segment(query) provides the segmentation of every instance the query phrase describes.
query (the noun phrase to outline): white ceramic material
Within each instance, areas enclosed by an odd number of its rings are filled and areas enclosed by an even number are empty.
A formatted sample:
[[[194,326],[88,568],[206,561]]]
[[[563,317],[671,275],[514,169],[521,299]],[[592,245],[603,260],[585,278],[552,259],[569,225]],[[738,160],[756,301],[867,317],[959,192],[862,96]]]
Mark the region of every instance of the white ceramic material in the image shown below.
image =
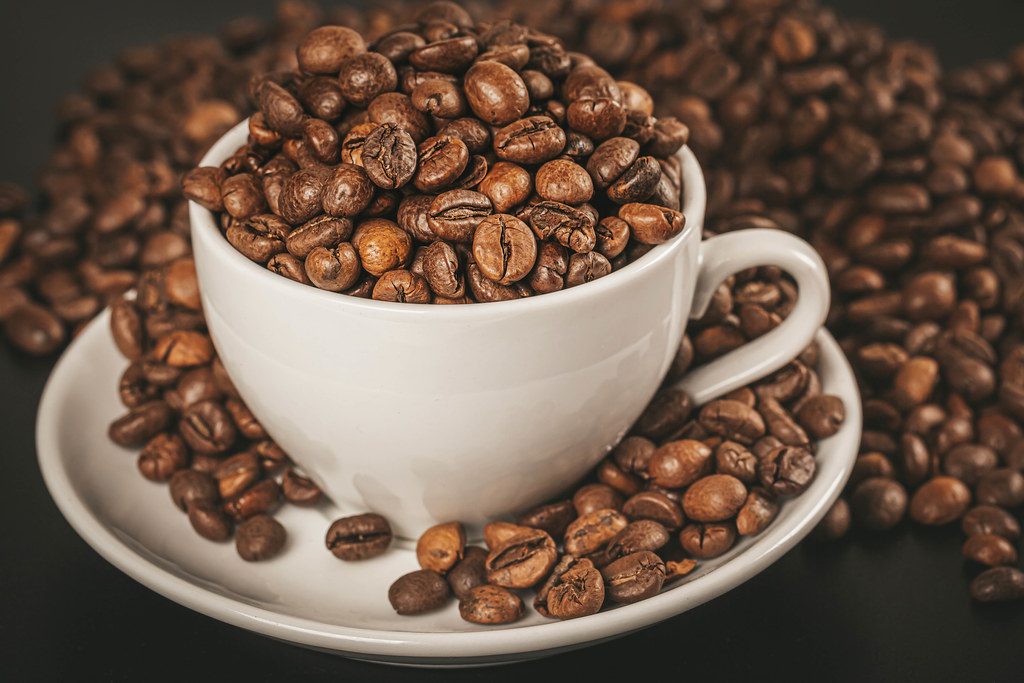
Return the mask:
[[[460,620],[455,603],[438,612],[415,617],[400,617],[391,609],[386,597],[388,585],[399,575],[418,567],[412,550],[398,546],[378,558],[361,563],[341,563],[323,548],[323,538],[333,510],[286,507],[277,515],[288,530],[289,540],[284,554],[266,563],[250,564],[239,559],[231,543],[216,544],[198,537],[171,501],[166,487],[142,479],[134,465],[135,453],[113,445],[106,436],[106,425],[123,411],[116,394],[116,379],[126,363],[117,351],[108,333],[109,314],[104,313],[75,340],[52,372],[38,412],[37,445],[40,467],[53,499],[76,531],[108,561],[146,586],[183,605],[219,620],[285,641],[360,658],[420,665],[465,665],[503,662],[546,655],[629,633],[692,608],[740,584],[775,561],[812,529],[841,491],[854,462],[860,431],[860,404],[853,376],[835,341],[825,332],[818,334],[822,352],[820,372],[824,390],[844,399],[848,416],[840,432],[820,444],[817,475],[807,492],[785,504],[776,520],[760,537],[743,541],[726,556],[704,563],[680,584],[647,601],[567,622],[546,621],[531,609],[525,620],[507,627],[480,627]]]
[[[778,329],[691,375],[685,384],[699,403],[765,375],[791,360],[809,341],[825,319],[829,288],[822,261],[806,243],[781,231],[743,231],[700,242],[705,208],[704,178],[690,150],[681,153],[686,229],[678,236],[622,270],[584,286],[523,300],[464,306],[428,306],[379,302],[340,295],[295,283],[247,260],[224,240],[211,213],[194,203],[190,208],[193,247],[207,324],[220,356],[249,407],[274,438],[343,509],[377,511],[387,516],[398,533],[410,538],[436,522],[459,519],[473,527],[548,499],[579,479],[622,437],[655,392],[676,352],[689,314],[701,314],[718,284],[733,272],[756,265],[778,265],[794,276],[801,292],[797,308]],[[218,165],[247,140],[244,121],[222,138],[203,159],[202,165]]]

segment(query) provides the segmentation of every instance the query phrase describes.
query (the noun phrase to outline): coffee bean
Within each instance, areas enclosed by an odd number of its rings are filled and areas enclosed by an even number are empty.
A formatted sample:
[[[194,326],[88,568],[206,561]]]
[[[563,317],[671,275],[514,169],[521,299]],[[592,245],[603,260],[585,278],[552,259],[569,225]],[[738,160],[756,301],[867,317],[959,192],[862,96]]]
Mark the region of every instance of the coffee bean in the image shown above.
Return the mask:
[[[350,561],[363,560],[381,555],[386,551],[392,541],[392,531],[386,519],[374,513],[366,513],[335,520],[328,529],[325,541],[328,550],[339,559]]]
[[[358,226],[352,238],[352,243],[357,250],[362,268],[372,275],[379,277],[387,271],[402,267],[408,263],[411,256],[412,242],[408,234],[392,221],[376,218],[365,221]]]
[[[658,392],[638,419],[633,428],[636,434],[649,438],[655,441],[662,440],[672,435],[681,429],[692,412],[693,406],[692,401],[687,394],[679,390],[667,389]]]
[[[609,562],[640,551],[647,551],[656,552],[668,543],[670,538],[668,530],[658,522],[646,519],[631,522],[610,540],[603,554],[602,561]]]
[[[153,481],[169,481],[175,472],[187,466],[189,457],[184,442],[176,434],[162,433],[156,435],[146,443],[139,454],[138,467],[143,476]]]
[[[593,195],[593,184],[589,175],[582,167],[572,161],[565,159],[554,159],[543,164],[536,173],[536,191],[544,199],[565,204],[576,205],[589,201]]]
[[[583,486],[576,491],[572,499],[572,503],[577,516],[587,515],[596,511],[606,509],[620,510],[623,504],[623,497],[618,491],[603,483],[591,483]]]
[[[546,532],[538,529],[531,529],[513,535],[492,548],[485,562],[488,583],[509,588],[525,588],[535,585],[546,577],[557,560],[558,554],[554,542]]]
[[[283,475],[281,483],[282,494],[289,503],[301,506],[312,506],[319,502],[322,497],[322,491],[310,478],[300,475],[294,468],[288,468]]]
[[[201,536],[209,540],[220,542],[227,540],[231,536],[233,529],[232,523],[217,504],[206,501],[190,502],[187,509],[189,521],[194,530]]]
[[[466,542],[465,535],[462,525],[457,522],[451,522],[436,525],[426,530],[417,541],[416,550],[417,559],[421,567],[442,574],[446,573],[450,569],[462,558]]]
[[[845,417],[845,408],[841,399],[835,396],[823,395],[812,397],[802,403],[795,416],[800,425],[815,439],[822,439],[827,438],[837,433]]]
[[[975,491],[976,502],[980,504],[996,505],[1006,508],[1013,508],[1024,505],[1024,475],[1019,471],[1008,468],[1000,468],[982,475],[977,484]]]
[[[845,498],[838,498],[812,532],[811,539],[818,541],[825,541],[836,540],[845,536],[849,529],[851,520],[851,513],[849,505]]]
[[[816,465],[813,455],[804,448],[796,447],[780,447],[774,449],[761,459],[759,465],[759,480],[762,486],[769,490],[773,495],[783,496],[799,494],[807,488],[814,476],[816,469]]]
[[[199,453],[206,454],[214,454],[223,453],[235,442],[237,431],[228,413],[220,403],[208,400],[191,405],[183,412],[179,425],[179,431],[190,448]]]
[[[761,489],[752,489],[748,495],[743,505],[737,513],[736,524],[737,532],[744,536],[754,536],[764,531],[777,515],[780,509],[779,505],[771,496]]]
[[[565,131],[547,116],[528,116],[505,126],[494,132],[493,150],[501,160],[522,164],[539,164],[554,158],[564,149],[566,142]]]
[[[223,508],[226,513],[238,523],[254,516],[272,512],[278,507],[280,496],[280,487],[274,479],[264,479],[231,499],[225,502]]]
[[[459,601],[459,608],[460,616],[465,620],[476,624],[495,625],[513,623],[522,617],[525,610],[521,599],[514,593],[506,588],[490,585],[481,585],[473,588]]]
[[[561,538],[569,524],[574,520],[577,515],[573,502],[569,500],[564,500],[539,506],[519,515],[516,520],[517,524],[542,530],[555,538]]]
[[[970,584],[970,593],[972,598],[980,602],[997,602],[1024,599],[1024,572],[1012,567],[995,567],[987,570],[978,575]]]
[[[343,26],[322,26],[308,33],[298,45],[297,54],[299,67],[307,72],[321,74],[336,74],[347,60],[365,53],[366,45],[358,32]]]
[[[544,240],[553,239],[576,253],[589,253],[596,245],[596,233],[593,219],[588,213],[562,203],[542,200],[530,208],[528,218],[530,226],[538,239]]]
[[[885,530],[894,527],[904,516],[907,506],[907,495],[903,486],[894,480],[881,477],[874,477],[861,482],[854,491],[850,502],[853,515],[858,523],[869,529],[876,530]]]
[[[174,502],[182,511],[186,511],[192,503],[214,503],[218,498],[217,484],[210,474],[205,474],[194,469],[179,469],[171,476],[169,488],[171,497]]]
[[[475,262],[483,275],[503,285],[508,285],[521,279],[529,274],[535,263],[537,254],[537,246],[533,234],[527,225],[513,216],[505,214],[493,214],[481,219],[474,234],[472,251]]]
[[[254,452],[245,451],[222,461],[213,474],[218,486],[218,491],[221,498],[226,499],[232,498],[241,493],[255,483],[261,474],[259,459]]]
[[[24,304],[14,309],[3,321],[4,333],[14,346],[26,353],[39,356],[50,354],[62,345],[67,340],[63,324],[51,311],[35,304]]]
[[[751,407],[737,401],[725,399],[721,399],[707,404],[702,408],[698,419],[701,425],[710,432],[744,444],[749,444],[765,434],[765,426],[764,421],[759,413]]]
[[[970,503],[971,495],[969,489],[959,480],[952,477],[939,476],[928,481],[915,491],[910,502],[910,516],[915,522],[931,525],[941,525],[955,521],[963,515]]]
[[[458,138],[447,136],[436,136],[426,139],[419,147],[419,161],[414,180],[416,188],[424,192],[435,192],[447,187],[456,181],[466,168],[469,160],[469,151],[464,142]]]
[[[507,65],[494,61],[479,61],[466,72],[464,87],[467,101],[475,114],[486,123],[495,126],[505,126],[519,119],[525,114],[530,103],[530,98],[526,85],[520,75]]]
[[[444,239],[459,242],[470,242],[480,221],[492,213],[491,203],[487,196],[478,192],[460,189],[447,191],[434,198],[428,211],[428,223],[432,231],[438,236]]]
[[[657,522],[669,530],[675,530],[682,526],[685,520],[678,502],[671,499],[663,493],[656,491],[643,491],[628,499],[622,506],[622,512],[631,520],[649,519]]]
[[[704,475],[710,473],[712,450],[700,441],[690,440],[680,440],[666,443],[655,451],[651,456],[647,468],[647,472],[653,483],[666,488],[680,488],[688,486]]]
[[[538,591],[534,604],[537,611],[543,615],[563,620],[581,617],[597,613],[603,605],[605,594],[604,578],[589,559],[565,555],[558,563],[545,583]]]
[[[426,569],[420,569],[404,575],[395,581],[389,589],[388,594],[389,601],[397,613],[401,615],[414,615],[438,609],[446,603],[450,596],[449,586],[443,577],[436,572]]]
[[[448,573],[446,578],[453,594],[460,600],[465,598],[474,587],[487,584],[487,573],[485,567],[485,562],[488,555],[487,551],[477,546],[466,546],[462,560],[461,558]]]
[[[361,273],[359,256],[351,243],[343,242],[332,248],[316,246],[307,254],[305,262],[305,274],[316,287],[330,291],[343,291],[355,285]],[[380,251],[373,251],[372,257],[381,257]],[[373,239],[373,244],[381,244],[384,239]],[[377,261],[372,259],[371,264],[377,267]],[[382,260],[386,261],[387,253]]]
[[[665,579],[665,565],[655,553],[647,551],[641,551],[618,559],[601,570],[601,574],[605,581],[605,591],[608,598],[620,604],[628,604],[652,597],[660,591]]]
[[[715,469],[718,473],[730,475],[738,479],[745,484],[751,484],[757,479],[758,458],[744,446],[734,441],[724,441],[715,448]]]
[[[111,307],[110,321],[111,331],[114,341],[122,355],[131,360],[138,360],[143,354],[144,333],[141,316],[133,303],[123,299],[119,299]]]
[[[284,527],[271,517],[261,514],[250,518],[240,524],[235,532],[235,539],[236,549],[240,557],[247,562],[263,561],[273,558],[282,551],[286,541],[286,532]]]
[[[684,512],[689,519],[702,522],[722,521],[733,517],[743,505],[747,496],[746,487],[737,479],[729,475],[713,474],[697,480],[687,489],[682,502]]]
[[[491,166],[487,174],[480,182],[478,190],[489,198],[495,211],[499,213],[508,213],[514,208],[523,204],[529,197],[533,189],[533,178],[529,172],[521,166],[505,161],[499,161]]]
[[[962,517],[961,526],[964,533],[969,536],[977,534],[995,534],[1011,540],[1017,540],[1021,534],[1020,524],[1011,514],[1001,508],[990,505],[980,505],[971,509]]]
[[[140,447],[167,427],[172,419],[172,413],[168,405],[162,401],[149,401],[131,409],[128,413],[114,421],[108,429],[108,436],[115,443],[123,447]]]
[[[362,149],[362,164],[370,180],[379,187],[385,189],[396,189],[402,187],[412,179],[417,167],[417,149],[412,137],[403,129],[392,123],[383,123],[367,136]]]
[[[354,56],[343,63],[339,70],[338,80],[345,100],[356,106],[365,107],[380,94],[395,90],[398,83],[397,73],[391,62],[381,54],[374,52],[368,52]]]
[[[1010,565],[1017,562],[1017,552],[1013,545],[1003,537],[995,534],[980,533],[969,536],[962,547],[962,553],[965,558],[982,565],[991,566]]]
[[[683,549],[690,555],[699,559],[709,559],[720,556],[726,552],[734,545],[736,538],[736,530],[734,525],[726,523],[716,523],[712,524],[691,524],[683,528],[679,535],[679,542]]]
[[[587,555],[599,551],[617,534],[628,525],[628,520],[623,514],[615,510],[609,508],[598,510],[581,515],[568,526],[564,538],[565,552],[578,556]]]

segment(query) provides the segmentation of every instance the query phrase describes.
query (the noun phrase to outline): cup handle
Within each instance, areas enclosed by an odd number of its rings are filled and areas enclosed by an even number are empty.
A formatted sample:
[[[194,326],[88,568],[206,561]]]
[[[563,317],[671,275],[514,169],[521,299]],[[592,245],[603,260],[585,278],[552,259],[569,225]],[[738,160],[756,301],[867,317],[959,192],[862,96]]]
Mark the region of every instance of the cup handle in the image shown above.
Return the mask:
[[[749,229],[719,235],[704,241],[701,246],[700,266],[690,318],[699,318],[705,313],[717,288],[728,276],[751,267],[767,265],[779,266],[795,279],[799,295],[795,308],[779,326],[769,332],[718,358],[692,370],[674,386],[690,394],[697,406],[764,377],[782,367],[798,355],[811,341],[827,317],[830,300],[830,290],[825,265],[815,250],[805,241],[783,231],[770,229]]]

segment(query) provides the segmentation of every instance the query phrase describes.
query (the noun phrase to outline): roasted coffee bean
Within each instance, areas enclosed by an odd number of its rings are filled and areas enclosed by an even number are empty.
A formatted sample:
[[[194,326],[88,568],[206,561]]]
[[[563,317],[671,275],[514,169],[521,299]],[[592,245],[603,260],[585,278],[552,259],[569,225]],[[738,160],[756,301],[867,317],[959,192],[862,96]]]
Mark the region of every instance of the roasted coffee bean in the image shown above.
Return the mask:
[[[251,217],[247,220],[231,225],[226,232],[226,237],[235,249],[254,262],[264,264],[274,255],[285,251],[289,230],[289,226],[279,218],[270,214],[262,214]]]
[[[712,524],[691,524],[683,528],[679,535],[679,542],[683,549],[690,555],[698,559],[709,559],[720,556],[726,552],[734,545],[736,538],[736,530],[734,525],[726,523],[716,523]]]
[[[322,289],[339,292],[348,289],[356,284],[361,273],[359,257],[351,243],[343,242],[332,248],[320,246],[313,247],[306,257],[304,269],[305,274],[314,285]],[[373,244],[380,244],[383,240],[374,240]],[[378,261],[374,260],[370,262],[376,267]],[[378,256],[379,252],[374,251],[373,256]]]
[[[523,164],[539,164],[554,158],[563,150],[566,144],[566,136],[563,129],[547,116],[529,116],[502,127],[494,133],[493,145],[494,151],[501,160]]]
[[[519,534],[528,532],[530,529],[514,523],[501,521],[489,522],[484,527],[483,532],[485,544],[488,549],[493,549],[501,545],[510,538]]]
[[[17,307],[2,320],[4,333],[14,346],[26,353],[39,356],[50,354],[64,344],[66,337],[64,326],[54,313],[41,306],[29,303]]]
[[[1019,522],[1009,513],[1001,508],[990,505],[980,505],[968,511],[962,518],[961,527],[964,533],[968,536],[979,534],[995,534],[1011,540],[1017,540],[1021,534],[1021,528]]]
[[[753,408],[737,401],[725,399],[720,399],[707,404],[702,408],[698,419],[701,425],[710,432],[744,444],[750,444],[765,434],[765,424],[760,414]]]
[[[410,95],[413,106],[420,111],[443,119],[453,119],[463,116],[466,112],[467,104],[465,95],[457,83],[439,78],[434,78],[423,81],[416,85]]]
[[[444,577],[434,571],[426,569],[420,569],[404,575],[395,581],[389,589],[388,594],[389,601],[397,613],[401,615],[414,615],[438,609],[446,603],[451,595],[449,587]]]
[[[436,196],[430,205],[427,216],[428,224],[433,233],[444,239],[459,242],[469,242],[481,221],[492,213],[492,205],[487,196],[476,191],[459,189],[446,192]]]
[[[756,480],[758,469],[758,458],[744,446],[736,442],[727,440],[719,444],[715,450],[715,472],[730,475],[749,485]]]
[[[483,275],[503,285],[508,285],[527,276],[536,262],[537,246],[533,233],[527,225],[513,216],[505,214],[493,214],[481,219],[474,234],[472,251],[474,260]]]
[[[453,567],[463,556],[466,541],[464,529],[459,522],[450,522],[433,526],[425,531],[417,541],[416,550],[417,560],[422,568],[443,574]]]
[[[516,520],[517,524],[542,530],[546,532],[554,538],[561,538],[569,524],[576,518],[577,514],[572,501],[568,500],[563,500],[539,506],[519,515]]]
[[[217,504],[206,501],[198,501],[189,504],[187,510],[189,522],[195,531],[206,539],[219,542],[224,541],[231,537],[233,527],[232,523]]]
[[[571,523],[567,529],[564,538],[564,546],[567,553],[578,556],[588,555],[600,550],[617,534],[628,525],[628,520],[623,514],[615,510],[608,508],[583,514]]]
[[[523,617],[525,609],[521,599],[514,593],[508,589],[492,585],[481,585],[473,588],[459,601],[459,613],[464,620],[474,623],[488,625],[496,625],[512,623]]]
[[[448,136],[436,136],[427,139],[419,145],[419,161],[414,180],[415,187],[423,192],[436,192],[451,185],[461,176],[469,161],[469,150],[461,139]]]
[[[347,561],[353,561],[371,558],[383,554],[389,546],[393,537],[390,525],[384,517],[372,512],[336,519],[328,529],[325,541],[327,547],[334,556]]]
[[[141,316],[133,303],[125,299],[119,299],[111,307],[110,321],[111,331],[114,341],[122,355],[131,360],[139,360],[143,354],[144,334]]]
[[[645,479],[650,478],[649,463],[657,449],[652,441],[643,437],[635,436],[627,436],[611,451],[610,456],[623,472]]]
[[[354,105],[365,108],[380,94],[395,90],[398,84],[397,73],[390,60],[375,51],[356,55],[344,62],[339,70],[338,80],[345,100]]]
[[[555,543],[547,532],[537,529],[531,529],[513,535],[491,549],[485,563],[488,583],[509,588],[526,588],[541,582],[548,574],[558,558]]]
[[[353,218],[367,209],[373,198],[374,186],[363,167],[349,163],[341,163],[333,169],[327,178],[321,193],[321,207],[326,215],[343,218]]]
[[[819,541],[825,541],[836,540],[845,536],[850,527],[851,519],[850,507],[845,498],[838,498],[812,532],[811,539]]]
[[[528,222],[539,240],[552,239],[577,253],[588,253],[596,246],[596,236],[595,225],[591,215],[581,210],[559,202],[541,201],[529,208]]]
[[[360,224],[353,235],[352,244],[357,250],[362,268],[372,275],[378,277],[390,270],[401,268],[410,261],[412,249],[412,241],[408,234],[393,222],[385,219],[374,218]]]
[[[812,397],[802,403],[794,415],[800,424],[814,439],[822,439],[827,438],[837,433],[845,417],[845,408],[841,399],[835,396],[825,394]]]
[[[854,491],[850,502],[854,518],[858,523],[871,530],[886,530],[892,528],[902,520],[907,508],[907,492],[901,484],[891,479],[882,477],[874,477],[861,482]]]
[[[502,213],[507,213],[526,202],[533,189],[533,178],[527,170],[516,164],[504,161],[499,161],[491,166],[487,174],[479,183],[478,191],[489,198],[495,212]]]
[[[220,185],[224,210],[236,219],[244,219],[262,212],[266,207],[266,201],[260,183],[252,174],[242,173],[226,178]]]
[[[1008,468],[1000,468],[982,475],[976,486],[975,493],[976,502],[980,504],[996,505],[1006,508],[1014,508],[1024,505],[1024,475],[1020,471]]]
[[[685,223],[685,216],[678,211],[665,207],[660,207],[652,204],[638,203],[622,204],[617,215],[629,225],[633,238],[641,243],[653,245],[664,243],[677,235],[683,230]]]
[[[467,546],[464,551],[464,555],[447,574],[446,578],[453,594],[460,600],[465,598],[473,588],[487,583],[487,572],[485,566],[485,562],[488,555],[487,551],[477,546]]]
[[[970,593],[972,598],[980,602],[997,602],[1024,599],[1024,572],[1012,567],[995,567],[987,570],[978,575],[970,584]]]
[[[628,499],[622,506],[622,511],[630,520],[649,519],[657,522],[667,529],[672,530],[678,529],[685,521],[679,503],[673,500],[663,493],[656,491],[643,491]]]
[[[322,26],[308,33],[298,45],[297,54],[299,67],[306,72],[321,74],[336,74],[347,60],[367,52],[365,43],[357,31],[343,26]]]
[[[587,283],[607,275],[613,270],[610,262],[602,255],[594,250],[584,253],[574,253],[570,256],[565,279],[565,287],[572,287]]]
[[[232,498],[241,493],[258,480],[261,474],[261,470],[258,457],[253,451],[245,451],[223,461],[213,473],[218,485],[218,491],[221,498],[226,499]]]
[[[235,442],[237,431],[229,414],[219,402],[207,400],[191,405],[183,412],[179,425],[179,431],[189,447],[198,453],[207,454],[216,454],[225,452]]]
[[[280,487],[274,479],[264,479],[231,499],[224,502],[224,511],[238,523],[254,516],[272,512],[278,507],[280,496]]]
[[[666,443],[654,451],[647,466],[647,473],[653,483],[661,487],[673,489],[688,486],[701,477],[711,472],[712,464],[712,449],[700,441],[685,439]]]
[[[367,137],[363,145],[361,160],[367,175],[372,182],[379,187],[387,190],[401,188],[411,180],[417,168],[417,152],[416,145],[409,133],[393,123],[384,123],[373,130]]]
[[[188,451],[183,441],[176,434],[162,433],[156,435],[146,443],[139,454],[138,467],[143,476],[153,481],[169,481],[175,472],[182,469],[188,465],[189,456]]]
[[[736,522],[736,528],[739,535],[750,536],[756,535],[764,531],[777,515],[780,509],[779,505],[771,496],[761,489],[755,489],[750,491],[743,505],[737,513]]]
[[[955,521],[963,515],[970,503],[971,496],[970,491],[964,483],[952,477],[939,476],[928,481],[915,491],[910,502],[910,516],[915,522],[931,525],[941,525]]]
[[[634,432],[639,435],[657,441],[667,438],[678,432],[682,428],[689,417],[693,409],[692,399],[684,392],[674,389],[666,389],[658,392],[638,419],[633,428]]]
[[[747,496],[746,487],[737,479],[729,475],[713,474],[697,480],[691,484],[684,494],[682,502],[684,512],[689,519],[702,522],[714,522],[732,518],[744,504]]]
[[[620,493],[605,483],[592,483],[583,486],[576,491],[572,499],[572,503],[577,516],[583,516],[599,510],[608,509],[620,510],[623,504],[623,498]]]
[[[759,483],[773,494],[783,496],[799,494],[808,487],[816,472],[816,465],[813,455],[806,449],[799,447],[780,447],[774,449],[759,460]]]
[[[622,557],[641,551],[647,551],[656,552],[668,543],[670,539],[668,530],[658,522],[651,520],[643,519],[630,522],[626,527],[610,540],[602,556],[603,561],[610,562]]]
[[[466,72],[464,86],[467,101],[475,114],[481,119],[492,126],[505,126],[523,117],[530,105],[530,97],[525,83],[520,75],[507,65],[494,61],[479,61]]]
[[[163,401],[149,401],[133,408],[126,414],[114,421],[108,429],[108,436],[115,443],[124,447],[141,447],[150,439],[166,429],[172,418],[172,412],[169,406]]]
[[[282,495],[291,504],[302,506],[313,506],[322,499],[322,491],[311,479],[300,474],[294,468],[288,468],[283,475],[281,482]]]
[[[589,175],[582,167],[572,161],[565,159],[554,159],[543,164],[537,171],[535,180],[537,194],[547,200],[572,205],[578,205],[590,200],[593,195],[593,184]]]
[[[545,583],[538,591],[534,604],[537,611],[543,615],[563,620],[586,616],[597,613],[604,603],[605,593],[604,578],[589,559],[565,555],[558,563]]]
[[[169,489],[172,500],[182,511],[186,511],[192,503],[214,503],[219,497],[216,481],[210,475],[191,469],[179,469],[170,477]]]
[[[1014,564],[1017,560],[1017,552],[1013,545],[1003,537],[998,535],[985,533],[978,533],[968,537],[962,548],[962,553],[965,558],[989,567]]]
[[[592,179],[595,187],[600,190],[606,190],[626,172],[637,160],[639,156],[640,145],[636,141],[623,137],[614,137],[599,144],[589,159],[586,168]]]
[[[235,532],[235,543],[237,552],[242,559],[249,562],[268,560],[276,556],[283,550],[287,535],[284,527],[270,516],[261,514],[250,518],[240,524]]]
[[[629,604],[652,597],[660,591],[665,579],[666,569],[663,561],[655,553],[647,551],[639,551],[616,560],[601,570],[601,574],[605,581],[605,592],[608,598],[620,604]]]

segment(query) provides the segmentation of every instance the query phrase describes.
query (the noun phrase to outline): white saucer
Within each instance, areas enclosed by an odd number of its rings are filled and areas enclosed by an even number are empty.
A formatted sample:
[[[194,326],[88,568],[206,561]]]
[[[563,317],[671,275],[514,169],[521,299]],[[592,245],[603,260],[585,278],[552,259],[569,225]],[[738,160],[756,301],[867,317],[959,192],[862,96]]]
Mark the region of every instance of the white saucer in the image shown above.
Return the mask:
[[[41,470],[53,499],[72,526],[104,558],[147,587],[187,607],[220,620],[276,639],[360,659],[418,666],[473,666],[536,658],[618,637],[691,609],[739,585],[776,561],[814,527],[841,491],[854,463],[861,428],[860,401],[853,375],[835,340],[824,330],[817,335],[822,349],[820,370],[824,391],[842,397],[848,416],[839,433],[820,444],[817,476],[806,493],[787,503],[766,533],[743,542],[723,557],[702,563],[691,576],[652,599],[567,622],[549,621],[529,608],[527,618],[509,627],[481,627],[461,620],[454,602],[442,611],[416,617],[398,617],[387,600],[387,588],[396,577],[418,567],[412,551],[399,545],[377,559],[356,563],[341,562],[327,552],[322,542],[333,511],[284,507],[278,517],[288,530],[288,545],[281,557],[254,565],[239,559],[231,543],[218,544],[199,538],[191,529],[185,515],[171,503],[166,487],[142,479],[135,466],[135,454],[113,445],[106,437],[108,423],[122,412],[115,386],[125,364],[108,333],[109,315],[106,311],[75,340],[59,361],[44,390],[37,421],[37,448]]]

